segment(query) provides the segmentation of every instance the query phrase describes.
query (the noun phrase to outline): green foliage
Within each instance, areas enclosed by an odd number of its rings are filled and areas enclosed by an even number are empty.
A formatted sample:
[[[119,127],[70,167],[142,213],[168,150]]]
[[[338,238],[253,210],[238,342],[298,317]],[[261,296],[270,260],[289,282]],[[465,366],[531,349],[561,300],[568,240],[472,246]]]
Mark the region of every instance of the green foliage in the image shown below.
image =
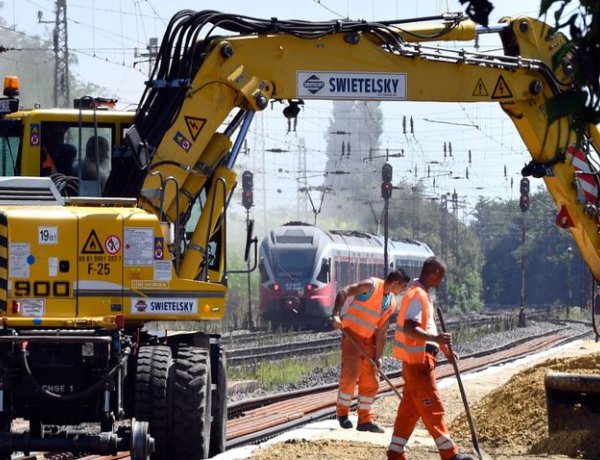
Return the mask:
[[[587,131],[588,124],[600,124],[600,2],[596,0],[580,0],[574,8],[572,0],[540,0],[540,17],[545,17],[554,9],[554,26],[549,33],[564,32],[570,39],[555,55],[553,61],[554,70],[564,67],[572,69],[571,77],[573,85],[547,102],[546,107],[550,122],[564,116],[569,116],[571,126],[580,140]],[[483,25],[487,25],[490,12],[493,7],[488,0],[460,0],[462,4],[467,3],[467,13],[471,19]]]
[[[482,280],[479,272],[471,269],[466,272],[463,277],[454,282],[449,283],[448,290],[448,303],[452,311],[465,313],[471,311],[481,310],[484,306],[480,295]]]
[[[473,21],[483,25],[484,26],[488,26],[488,21],[489,15],[493,9],[493,5],[487,0],[460,0],[461,5],[467,3],[466,12],[467,14]]]
[[[233,380],[248,379],[257,380],[259,384],[260,388],[269,390],[283,384],[289,384],[298,382],[315,368],[322,367],[331,367],[339,364],[339,352],[333,352],[315,357],[311,355],[309,359],[288,359],[269,362],[261,362],[261,365],[250,367],[232,367],[228,369],[228,377]]]
[[[557,227],[554,220],[557,209],[546,191],[533,194],[531,198],[531,207],[527,213],[523,213],[518,209],[518,200],[488,202],[481,200],[477,205],[476,220],[471,227],[475,235],[482,243],[485,260],[482,271],[485,304],[519,305],[521,288],[521,267],[523,224],[525,228],[525,301],[526,305],[537,304],[586,304],[591,283],[590,275],[568,232]]]
[[[573,71],[571,77],[574,85],[561,94],[548,101],[547,108],[550,122],[562,116],[568,116],[572,127],[576,132],[580,140],[587,131],[587,125],[600,123],[600,1],[581,0],[578,7],[571,9],[571,0],[542,0],[540,7],[540,16],[545,16],[555,7],[554,20],[555,24],[551,32],[563,31],[570,37],[570,41],[565,44],[556,55],[553,64],[554,70],[564,67],[567,62]],[[567,14],[566,10],[568,5],[570,9]]]
[[[250,274],[250,307],[248,301],[248,275],[244,273],[240,274],[232,273],[228,275],[228,294],[226,315],[223,324],[224,330],[236,330],[251,325],[256,325],[259,320],[258,314],[259,296],[259,275],[257,269]],[[247,264],[243,259],[243,249],[238,250],[230,250],[228,253],[228,270],[246,270]]]
[[[19,97],[21,106],[25,108],[31,108],[37,105],[47,108],[53,107],[55,59],[53,50],[52,31],[49,27],[47,37],[30,36],[18,31],[11,30],[4,19],[0,18],[0,36],[0,43],[12,49],[0,55],[0,69],[1,75],[15,75],[19,77],[21,84],[21,93]],[[74,73],[70,71],[69,78],[71,99],[87,95],[92,96],[115,97],[107,89],[89,82],[83,82],[76,77]],[[78,62],[75,54],[70,53],[69,64],[72,69]],[[0,10],[5,5],[0,2]]]

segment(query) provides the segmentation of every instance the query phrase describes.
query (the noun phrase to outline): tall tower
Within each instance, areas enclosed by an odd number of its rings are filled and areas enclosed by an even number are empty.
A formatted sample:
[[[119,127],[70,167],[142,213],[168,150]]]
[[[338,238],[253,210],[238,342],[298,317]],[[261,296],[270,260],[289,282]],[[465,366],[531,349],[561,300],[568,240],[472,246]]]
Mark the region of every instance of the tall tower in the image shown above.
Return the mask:
[[[70,106],[69,73],[69,55],[68,44],[66,0],[56,0],[56,8],[55,25],[53,35],[53,40],[55,59],[54,86],[53,98],[55,107],[66,107]]]

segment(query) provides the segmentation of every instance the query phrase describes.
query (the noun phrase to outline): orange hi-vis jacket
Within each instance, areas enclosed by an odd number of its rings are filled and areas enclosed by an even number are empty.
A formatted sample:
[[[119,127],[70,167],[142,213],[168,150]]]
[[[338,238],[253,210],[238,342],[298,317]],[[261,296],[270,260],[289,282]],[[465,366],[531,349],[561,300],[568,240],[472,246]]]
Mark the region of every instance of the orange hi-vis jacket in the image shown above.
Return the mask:
[[[366,299],[360,300],[358,296],[353,299],[342,319],[342,328],[351,330],[356,335],[363,338],[368,338],[372,337],[377,328],[382,326],[396,310],[396,298],[391,295],[389,307],[382,314],[382,309],[384,297],[384,280],[377,278],[370,278],[373,282],[373,288],[365,295]]]
[[[406,292],[402,298],[396,324],[394,347],[393,346],[392,356],[405,362],[413,364],[421,363],[425,363],[425,357],[426,341],[421,339],[415,339],[407,337],[403,328],[407,311],[410,305],[413,300],[419,299],[422,307],[421,316],[421,328],[427,330],[428,312],[430,301],[427,291],[416,282]]]

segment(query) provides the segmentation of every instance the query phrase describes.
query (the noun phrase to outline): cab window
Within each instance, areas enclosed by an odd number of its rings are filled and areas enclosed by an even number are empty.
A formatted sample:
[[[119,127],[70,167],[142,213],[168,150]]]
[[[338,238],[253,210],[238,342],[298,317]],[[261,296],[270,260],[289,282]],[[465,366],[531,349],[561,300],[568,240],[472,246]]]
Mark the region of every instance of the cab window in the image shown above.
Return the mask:
[[[61,174],[68,177],[81,178],[79,189],[79,196],[100,196],[110,172],[114,137],[114,125],[98,125],[96,128],[90,124],[85,124],[80,128],[78,124],[59,122],[44,122],[42,126],[42,150],[40,156],[41,168],[40,166],[41,175],[46,176],[54,174]]]
[[[17,162],[21,146],[22,125],[19,121],[11,120],[2,120],[0,123],[0,176],[14,176]]]

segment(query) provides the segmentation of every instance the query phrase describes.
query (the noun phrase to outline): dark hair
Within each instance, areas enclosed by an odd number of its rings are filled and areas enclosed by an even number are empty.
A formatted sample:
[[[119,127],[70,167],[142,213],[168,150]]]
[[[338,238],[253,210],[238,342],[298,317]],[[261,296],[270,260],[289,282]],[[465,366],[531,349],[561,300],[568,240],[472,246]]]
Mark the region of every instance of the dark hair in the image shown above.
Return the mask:
[[[447,271],[447,267],[445,262],[440,258],[436,256],[431,256],[426,259],[422,267],[421,276],[425,276],[439,269],[445,272]]]
[[[405,271],[400,268],[397,268],[389,273],[386,278],[386,281],[391,283],[392,282],[406,282],[410,281],[410,277]]]

